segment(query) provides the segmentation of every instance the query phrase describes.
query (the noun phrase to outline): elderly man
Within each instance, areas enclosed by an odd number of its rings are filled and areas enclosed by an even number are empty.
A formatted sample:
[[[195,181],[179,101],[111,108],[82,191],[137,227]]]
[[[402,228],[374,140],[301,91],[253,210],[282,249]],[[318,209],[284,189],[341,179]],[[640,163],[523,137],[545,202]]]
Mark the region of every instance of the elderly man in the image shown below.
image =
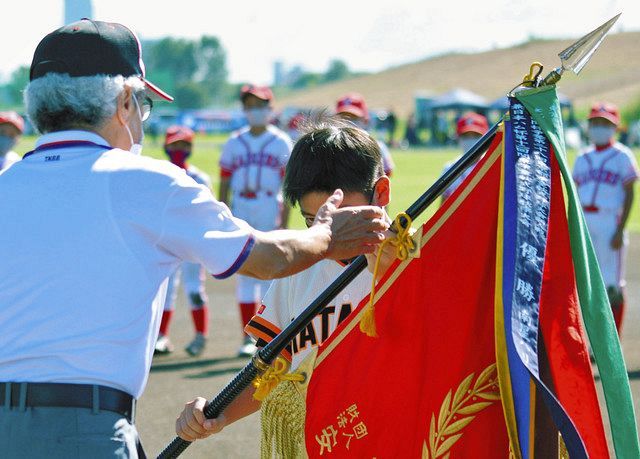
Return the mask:
[[[24,131],[24,121],[22,117],[12,110],[7,112],[0,112],[0,171],[6,169],[20,160],[20,156],[12,150]]]
[[[34,53],[25,100],[29,117],[41,135],[34,150],[0,175],[0,248],[0,449],[3,457],[133,457],[144,456],[133,421],[135,403],[146,383],[160,321],[168,278],[184,260],[202,265],[219,279],[237,272],[261,278],[283,277],[302,270],[323,258],[343,259],[374,250],[386,227],[380,210],[370,206],[341,209],[342,193],[338,189],[319,210],[313,226],[307,230],[259,232],[232,216],[227,207],[175,165],[138,155],[143,135],[142,123],[151,110],[150,96],[171,98],[146,80],[137,36],[120,24],[83,20],[61,28],[44,37]]]

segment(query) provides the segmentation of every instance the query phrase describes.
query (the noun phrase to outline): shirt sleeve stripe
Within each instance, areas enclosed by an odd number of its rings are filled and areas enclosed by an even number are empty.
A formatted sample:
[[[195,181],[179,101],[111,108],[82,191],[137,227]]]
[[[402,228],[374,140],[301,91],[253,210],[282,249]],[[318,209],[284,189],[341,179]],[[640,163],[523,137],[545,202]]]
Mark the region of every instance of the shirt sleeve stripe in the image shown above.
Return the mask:
[[[274,339],[281,331],[279,328],[259,316],[254,316],[251,320],[245,327],[244,331],[258,340],[258,343],[263,342],[263,347]],[[291,362],[292,360],[292,354],[285,348],[281,353],[284,358]]]
[[[213,277],[217,279],[224,279],[234,274],[241,266],[245,262],[249,255],[255,243],[254,236],[250,235],[241,252],[238,256],[235,262],[225,271],[219,274],[213,274]]]

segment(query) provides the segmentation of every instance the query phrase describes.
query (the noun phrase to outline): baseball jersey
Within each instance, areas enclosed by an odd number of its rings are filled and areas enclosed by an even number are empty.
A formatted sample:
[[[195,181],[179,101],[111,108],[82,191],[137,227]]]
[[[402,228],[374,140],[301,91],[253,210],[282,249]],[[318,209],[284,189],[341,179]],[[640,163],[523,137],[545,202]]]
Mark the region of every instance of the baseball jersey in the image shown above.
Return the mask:
[[[19,161],[20,161],[20,157],[16,152],[12,151],[8,151],[4,156],[0,157],[0,171],[4,170],[8,168],[12,165]]]
[[[291,322],[348,267],[335,261],[329,260],[322,260],[306,270],[289,277],[275,280],[267,292],[257,313],[247,325],[245,331],[259,341],[257,346],[264,346]],[[317,347],[329,337],[340,323],[356,308],[362,299],[371,292],[372,275],[368,270],[364,270],[348,285],[313,320],[306,328],[301,331],[283,353],[284,357],[291,362],[291,368],[295,369],[311,350]]]
[[[140,396],[147,379],[164,304],[168,278],[183,261],[201,264],[218,277],[230,276],[242,265],[253,245],[252,230],[246,223],[233,217],[226,205],[215,200],[209,189],[198,184],[174,164],[110,147],[106,140],[94,133],[83,131],[64,131],[44,135],[36,143],[37,151],[0,173],[0,248],[0,381],[52,382],[105,385],[123,390],[136,397]]]
[[[249,127],[236,131],[224,145],[220,160],[221,176],[230,178],[231,208],[234,215],[247,221],[250,225],[259,230],[266,231],[279,227],[282,202],[281,186],[286,165],[292,149],[292,143],[286,133],[273,126],[269,125],[264,133],[254,137],[249,131]]]
[[[442,193],[442,198],[446,199],[452,195],[455,191],[462,183],[473,171],[475,164],[470,166],[457,177],[446,190]],[[455,159],[445,164],[442,173],[443,174],[447,172],[462,156],[460,156]]]
[[[626,146],[616,142],[608,148],[598,152],[592,147],[576,158],[573,171],[573,178],[576,185],[580,201],[585,210],[599,211],[620,214],[625,196],[624,185],[638,179],[639,173],[636,161],[632,153]]]

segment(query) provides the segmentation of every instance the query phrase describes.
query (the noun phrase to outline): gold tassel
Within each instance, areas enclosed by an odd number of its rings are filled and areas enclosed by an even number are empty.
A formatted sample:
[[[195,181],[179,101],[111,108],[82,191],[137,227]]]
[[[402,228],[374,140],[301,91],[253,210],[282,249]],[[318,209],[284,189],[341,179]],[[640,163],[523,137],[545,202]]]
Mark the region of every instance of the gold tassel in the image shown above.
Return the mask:
[[[408,258],[410,253],[416,247],[411,236],[411,228],[412,220],[406,213],[402,212],[395,217],[394,226],[397,230],[395,237],[386,239],[380,246],[378,250],[374,267],[371,291],[369,301],[362,314],[359,326],[361,331],[370,337],[378,337],[375,316],[375,306],[374,302],[376,281],[378,274],[379,266],[384,247],[388,243],[396,247],[396,258],[404,261]]]
[[[263,401],[272,390],[283,380],[290,381],[296,381],[301,382],[305,380],[305,376],[299,373],[294,373],[288,374],[289,364],[283,357],[277,357],[273,365],[268,367],[265,372],[254,380],[253,384],[256,389],[253,396],[254,400]]]
[[[294,459],[307,457],[304,436],[306,409],[305,400],[293,381],[285,381],[269,393],[262,403],[261,410],[261,425],[262,429],[261,446],[261,459],[279,458]]]
[[[570,457],[568,451],[561,434],[558,431],[558,459],[570,459]]]

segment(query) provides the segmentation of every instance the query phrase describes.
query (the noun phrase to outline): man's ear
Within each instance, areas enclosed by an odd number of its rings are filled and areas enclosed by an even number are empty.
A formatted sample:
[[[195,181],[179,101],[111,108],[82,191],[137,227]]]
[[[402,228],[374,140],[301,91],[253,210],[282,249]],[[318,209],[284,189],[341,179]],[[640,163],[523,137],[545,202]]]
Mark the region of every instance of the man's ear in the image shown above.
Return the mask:
[[[126,85],[124,89],[120,94],[117,99],[116,105],[116,114],[119,121],[122,125],[127,125],[130,117],[132,101],[132,89]]]
[[[390,182],[388,177],[383,175],[384,176],[380,177],[376,183],[374,190],[374,196],[372,204],[382,207],[388,205],[390,201]]]

